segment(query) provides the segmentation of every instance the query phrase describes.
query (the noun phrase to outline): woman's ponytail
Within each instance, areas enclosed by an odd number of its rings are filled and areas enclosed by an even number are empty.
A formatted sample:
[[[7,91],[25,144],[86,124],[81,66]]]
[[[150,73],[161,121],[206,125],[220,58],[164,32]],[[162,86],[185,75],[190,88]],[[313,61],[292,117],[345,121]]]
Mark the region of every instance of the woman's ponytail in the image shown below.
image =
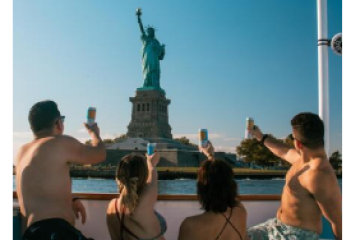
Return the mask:
[[[133,212],[136,207],[137,206],[139,197],[138,194],[137,189],[138,191],[138,179],[137,177],[133,177],[124,183],[123,188],[121,194],[123,196],[122,200],[124,204],[129,210],[131,212]]]

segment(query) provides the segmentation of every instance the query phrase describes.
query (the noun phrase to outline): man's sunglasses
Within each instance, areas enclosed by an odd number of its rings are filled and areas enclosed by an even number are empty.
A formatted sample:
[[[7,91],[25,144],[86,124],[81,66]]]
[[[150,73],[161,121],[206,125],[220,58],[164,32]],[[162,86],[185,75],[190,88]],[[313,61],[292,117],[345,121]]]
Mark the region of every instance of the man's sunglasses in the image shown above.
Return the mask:
[[[295,139],[292,134],[289,134],[289,137],[293,142]]]
[[[60,116],[57,121],[61,121],[63,124],[65,120],[65,116]]]
[[[305,144],[303,142],[293,136],[292,134],[289,134],[289,138],[293,141],[296,139],[297,141],[303,144]]]

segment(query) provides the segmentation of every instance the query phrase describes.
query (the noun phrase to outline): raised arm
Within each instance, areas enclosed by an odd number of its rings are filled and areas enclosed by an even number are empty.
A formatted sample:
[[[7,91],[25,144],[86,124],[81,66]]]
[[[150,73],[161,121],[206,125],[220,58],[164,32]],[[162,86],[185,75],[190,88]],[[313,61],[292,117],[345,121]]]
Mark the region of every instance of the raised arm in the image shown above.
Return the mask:
[[[141,11],[140,14],[137,14],[138,21],[141,33],[143,34],[141,35],[145,35],[145,30],[144,32],[143,24],[141,18]]]
[[[76,139],[69,136],[63,136],[61,142],[62,140],[62,145],[66,151],[68,162],[83,164],[93,164],[101,162],[106,159],[106,150],[105,146],[100,137],[99,129],[96,123],[90,126],[86,124],[85,125],[89,133],[91,138],[92,146],[88,146],[83,144]]]
[[[151,209],[152,209],[157,200],[158,188],[158,174],[156,168],[156,167],[159,162],[160,158],[159,154],[156,152],[150,156],[147,155],[147,160],[148,170],[149,172],[146,186],[141,194],[139,202],[139,205],[143,203],[150,206],[152,204]]]
[[[204,154],[208,159],[209,160],[214,160],[215,154],[215,150],[211,142],[209,140],[208,142],[208,146],[205,148],[201,147],[201,145],[199,145],[199,152],[205,153]]]
[[[263,143],[272,153],[288,162],[292,164],[300,159],[300,154],[295,149],[291,147],[287,144],[278,140],[277,140],[270,136],[268,136]],[[250,129],[249,132],[254,135],[257,140],[260,141],[263,139],[264,135],[261,131],[258,126],[255,126],[254,129]]]
[[[342,200],[341,193],[336,177],[332,168],[329,163],[328,165],[325,170],[321,169],[310,170],[310,174],[307,182],[306,183],[306,187],[309,191],[314,197],[321,211],[324,216],[330,223],[332,227],[333,233],[337,240],[342,240]]]

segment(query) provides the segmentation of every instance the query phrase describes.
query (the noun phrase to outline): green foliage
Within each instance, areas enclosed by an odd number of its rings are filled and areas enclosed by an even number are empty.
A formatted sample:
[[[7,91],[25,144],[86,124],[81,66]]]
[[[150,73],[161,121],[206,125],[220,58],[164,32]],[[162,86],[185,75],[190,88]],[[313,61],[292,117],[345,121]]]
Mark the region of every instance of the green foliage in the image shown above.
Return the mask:
[[[127,138],[126,134],[121,134],[120,136],[114,139],[103,139],[103,143],[108,144],[114,143],[121,142],[125,139]],[[85,145],[91,145],[91,140],[87,140],[85,143]]]
[[[329,159],[330,163],[334,169],[335,170],[340,170],[338,169],[342,168],[342,156],[340,152],[338,151],[334,151],[336,152],[333,152]]]
[[[295,148],[293,140],[291,138],[291,134],[289,134],[285,140],[284,142],[290,146],[291,148]],[[291,164],[288,162],[282,159],[280,159],[281,163],[282,166],[286,166],[291,167]]]
[[[189,139],[184,136],[180,138],[177,138],[173,139],[185,145],[193,147],[198,147],[198,145],[191,143]]]
[[[292,147],[293,148],[295,148],[293,140],[291,138],[291,134],[289,134],[285,140],[285,143]]]
[[[125,139],[128,138],[126,134],[121,134],[120,136],[115,138],[115,139],[112,141],[116,143],[117,142],[121,142]]]
[[[244,157],[245,162],[252,162],[254,161],[257,165],[262,166],[272,166],[277,165],[281,162],[282,166],[287,165],[287,163],[276,156],[269,150],[255,139],[244,139],[240,144],[240,145],[236,147],[236,151],[238,155]]]

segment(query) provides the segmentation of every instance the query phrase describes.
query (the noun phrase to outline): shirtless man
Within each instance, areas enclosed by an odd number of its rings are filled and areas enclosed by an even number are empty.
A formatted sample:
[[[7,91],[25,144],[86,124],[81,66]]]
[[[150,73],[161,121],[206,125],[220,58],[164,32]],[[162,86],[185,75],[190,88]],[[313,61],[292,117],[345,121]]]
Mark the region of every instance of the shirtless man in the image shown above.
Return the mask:
[[[334,171],[331,166],[324,150],[324,126],[322,121],[319,116],[311,113],[300,113],[291,120],[293,141],[295,149],[290,147],[286,144],[278,141],[266,134],[263,134],[257,126],[250,131],[255,137],[259,141],[265,145],[272,152],[292,165],[286,176],[286,180],[281,199],[281,205],[278,210],[276,218],[271,219],[264,223],[250,228],[248,232],[251,238],[255,240],[272,239],[286,240],[289,239],[301,239],[308,240],[319,239],[319,235],[322,231],[322,214],[329,221],[336,239],[342,240],[342,199],[340,189]]]
[[[86,124],[85,125],[92,139],[92,146],[86,146],[70,136],[63,135],[64,129],[64,121],[65,117],[60,115],[60,113],[55,102],[51,101],[43,101],[35,104],[30,110],[28,119],[35,138],[31,142],[24,145],[18,152],[16,160],[16,181],[18,198],[22,215],[26,221],[27,228],[23,236],[23,240],[53,240],[58,239],[75,240],[83,240],[88,239],[73,227],[75,222],[74,214],[78,219],[80,211],[83,225],[86,219],[85,209],[80,200],[72,197],[71,188],[71,180],[69,174],[69,163],[88,164],[94,164],[105,160],[106,154],[106,150],[99,134],[99,129],[96,124],[90,126]]]

